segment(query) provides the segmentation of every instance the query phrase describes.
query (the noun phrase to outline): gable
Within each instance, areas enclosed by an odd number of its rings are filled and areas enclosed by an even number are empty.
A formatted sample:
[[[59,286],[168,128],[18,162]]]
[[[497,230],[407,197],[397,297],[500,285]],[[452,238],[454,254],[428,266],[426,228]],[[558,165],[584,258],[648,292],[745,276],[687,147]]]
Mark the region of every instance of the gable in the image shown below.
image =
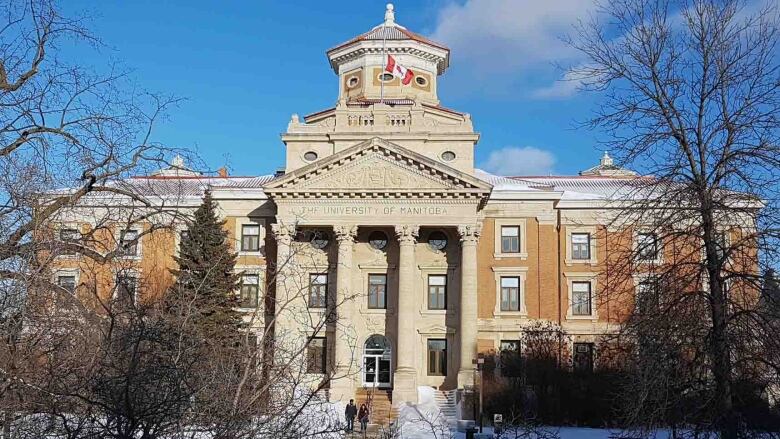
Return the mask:
[[[268,194],[313,194],[332,193],[371,194],[412,193],[422,196],[426,195],[439,197],[444,194],[480,197],[488,195],[492,187],[483,181],[379,138],[373,138],[312,164],[294,171],[270,183],[265,189]]]

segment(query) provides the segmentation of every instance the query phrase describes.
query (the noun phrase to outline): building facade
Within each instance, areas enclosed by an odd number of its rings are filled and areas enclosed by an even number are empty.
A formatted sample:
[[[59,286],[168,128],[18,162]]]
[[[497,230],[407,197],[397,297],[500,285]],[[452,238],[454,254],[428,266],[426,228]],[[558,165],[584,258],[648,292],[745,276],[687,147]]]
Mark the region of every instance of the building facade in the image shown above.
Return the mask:
[[[598,165],[572,177],[498,176],[474,168],[474,153],[479,137],[468,114],[441,106],[436,81],[449,68],[450,50],[397,24],[390,6],[381,25],[326,52],[340,88],[335,106],[303,117],[292,116],[282,139],[286,149],[285,169],[275,175],[251,177],[205,176],[187,170],[182,162],[152,175],[130,179],[128,184],[154,195],[177,193],[180,210],[195,209],[205,189],[210,189],[235,240],[239,271],[243,272],[242,305],[248,312],[263,308],[257,327],[273,324],[280,358],[304,345],[308,352],[306,369],[314,377],[333,372],[329,393],[331,399],[350,399],[362,387],[391,389],[393,401],[417,401],[417,386],[458,389],[473,385],[477,353],[518,347],[524,328],[536,321],[554,322],[570,335],[575,343],[569,347],[592,364],[598,336],[609,332],[620,322],[622,310],[598,300],[610,233],[607,200],[636,174],[616,167],[606,153]],[[142,237],[125,258],[138,275],[163,285],[170,283],[179,234],[160,232]],[[57,274],[60,284],[79,284],[80,262],[65,260]],[[414,72],[410,81],[387,72],[388,58]],[[117,228],[115,242],[132,241],[145,227]],[[75,220],[65,231],[89,226]]]

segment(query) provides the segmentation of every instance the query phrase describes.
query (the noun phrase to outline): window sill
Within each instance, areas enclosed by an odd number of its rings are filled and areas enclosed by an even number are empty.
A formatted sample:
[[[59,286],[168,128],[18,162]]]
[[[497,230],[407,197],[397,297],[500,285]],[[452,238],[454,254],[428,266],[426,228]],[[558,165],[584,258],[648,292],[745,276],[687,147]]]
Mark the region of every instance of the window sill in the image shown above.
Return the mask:
[[[390,308],[364,308],[363,307],[362,312],[366,314],[381,315],[389,314],[390,315],[394,314],[394,309]]]
[[[581,260],[577,259],[567,259],[563,262],[568,266],[577,265],[583,265],[594,266],[598,264],[597,260],[593,259],[586,260],[584,259]]]
[[[446,309],[439,310],[435,310],[425,309],[426,310],[421,310],[420,313],[422,315],[447,315],[450,311]]]
[[[526,310],[514,311],[502,311],[498,310],[493,312],[493,316],[497,318],[527,318],[528,314]]]
[[[247,251],[241,250],[237,252],[238,257],[239,256],[262,256],[263,254],[264,253],[260,250],[254,251]]]
[[[122,260],[135,261],[140,261],[142,258],[142,256],[140,255],[126,256],[122,255],[118,255],[117,258]]]
[[[522,260],[526,260],[529,254],[525,253],[494,253],[494,259],[499,259],[518,258]]]
[[[567,321],[568,320],[573,320],[578,321],[576,320],[585,321],[590,321],[597,322],[598,320],[598,316],[596,315],[572,315],[570,314],[566,316]]]

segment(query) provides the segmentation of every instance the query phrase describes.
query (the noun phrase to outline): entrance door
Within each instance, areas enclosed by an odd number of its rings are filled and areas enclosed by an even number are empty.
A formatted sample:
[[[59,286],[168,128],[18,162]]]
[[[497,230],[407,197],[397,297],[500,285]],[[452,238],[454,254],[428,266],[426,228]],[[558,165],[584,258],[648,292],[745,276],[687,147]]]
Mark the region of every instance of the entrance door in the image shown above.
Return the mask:
[[[391,347],[389,341],[382,335],[375,334],[369,337],[364,346],[363,359],[363,385],[366,387],[375,387],[384,388],[391,387]]]

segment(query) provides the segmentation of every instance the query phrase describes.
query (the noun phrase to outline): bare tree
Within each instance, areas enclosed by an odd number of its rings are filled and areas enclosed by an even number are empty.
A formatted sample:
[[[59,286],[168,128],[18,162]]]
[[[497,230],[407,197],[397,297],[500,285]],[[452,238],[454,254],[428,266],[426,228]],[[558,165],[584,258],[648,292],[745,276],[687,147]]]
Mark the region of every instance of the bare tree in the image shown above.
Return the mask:
[[[611,255],[603,301],[614,301],[626,309],[634,309],[622,327],[623,344],[653,358],[639,368],[642,377],[652,370],[658,379],[634,381],[634,406],[646,404],[641,410],[633,410],[633,423],[647,426],[658,420],[648,412],[687,410],[680,398],[695,393],[698,399],[693,415],[684,420],[703,430],[715,430],[725,439],[735,438],[746,431],[746,393],[743,384],[776,380],[779,364],[764,352],[777,352],[778,337],[758,304],[763,270],[777,263],[780,146],[778,139],[780,100],[780,73],[776,57],[778,37],[778,10],[772,5],[758,7],[742,0],[606,0],[570,41],[587,59],[572,72],[588,90],[603,92],[603,99],[589,125],[608,134],[607,147],[624,162],[652,177],[633,179],[613,197],[614,232],[606,241]]]

